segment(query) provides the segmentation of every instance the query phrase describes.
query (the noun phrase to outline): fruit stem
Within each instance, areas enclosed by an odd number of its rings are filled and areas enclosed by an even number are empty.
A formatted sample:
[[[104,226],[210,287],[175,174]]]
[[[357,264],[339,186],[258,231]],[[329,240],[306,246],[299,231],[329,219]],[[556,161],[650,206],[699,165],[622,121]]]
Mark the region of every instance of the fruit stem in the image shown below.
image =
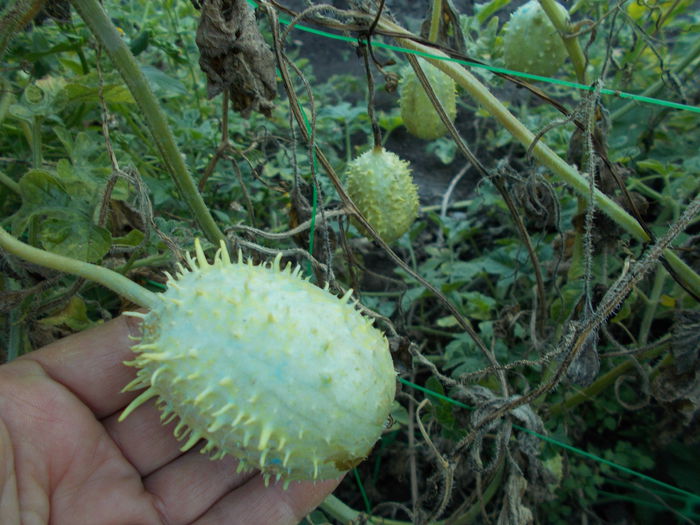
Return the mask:
[[[176,184],[182,196],[208,239],[216,245],[226,238],[217,225],[197,189],[175,140],[166,118],[141,69],[124,41],[102,7],[97,0],[72,0],[73,5],[90,29],[97,40],[106,50],[140,108],[165,165]]]
[[[437,40],[439,32],[441,16],[442,16],[442,0],[432,0],[431,18],[431,22],[429,32],[428,41],[435,43]]]
[[[530,148],[536,136],[528,129],[473,75],[458,63],[448,60],[446,55],[438,50],[418,43],[411,39],[414,35],[398,25],[383,18],[378,24],[381,29],[394,33],[400,45],[405,48],[414,51],[450,76],[493,116],[525,147]],[[590,188],[587,179],[580,174],[575,167],[568,164],[540,139],[532,148],[532,154],[540,163],[549,169],[586,200],[590,199]],[[611,198],[595,188],[593,196],[596,206],[604,212],[624,230],[640,241],[649,242],[650,238],[636,220]],[[700,276],[684,262],[671,249],[665,249],[663,255],[668,264],[681,278],[694,294],[700,295]],[[434,56],[443,57],[446,59],[430,58]]]
[[[579,83],[586,84],[586,60],[578,40],[577,36],[571,36],[572,28],[570,21],[559,8],[560,5],[554,0],[538,0],[541,6],[552,23],[559,33],[570,57],[576,73]]]
[[[131,301],[139,305],[150,309],[158,303],[158,296],[142,287],[125,277],[111,270],[92,264],[49,252],[44,250],[33,247],[18,240],[8,233],[4,228],[0,227],[0,247],[21,258],[35,264],[88,279],[101,284]]]

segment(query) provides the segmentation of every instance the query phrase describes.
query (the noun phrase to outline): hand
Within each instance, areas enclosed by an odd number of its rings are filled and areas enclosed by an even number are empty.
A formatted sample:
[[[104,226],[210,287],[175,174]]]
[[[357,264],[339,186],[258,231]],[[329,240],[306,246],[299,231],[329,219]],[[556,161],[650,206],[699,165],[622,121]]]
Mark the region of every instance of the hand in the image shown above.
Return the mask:
[[[131,359],[129,334],[138,335],[138,321],[124,316],[97,328],[66,338],[0,367],[0,524],[106,525],[196,524],[294,525],[339,484],[337,480],[316,483],[295,481],[285,492],[280,482],[266,487],[258,472],[235,473],[237,461],[230,457],[212,462],[195,448],[183,454],[172,434],[173,424],[162,426],[154,403],[143,405],[121,423],[116,422],[120,412],[137,393],[119,393],[136,372],[121,362]]]

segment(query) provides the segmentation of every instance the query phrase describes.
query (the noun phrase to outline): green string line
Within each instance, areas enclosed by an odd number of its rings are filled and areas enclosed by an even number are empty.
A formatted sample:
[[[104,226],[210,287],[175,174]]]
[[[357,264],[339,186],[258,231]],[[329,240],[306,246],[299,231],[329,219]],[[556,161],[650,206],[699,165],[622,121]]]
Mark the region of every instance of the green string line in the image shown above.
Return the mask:
[[[417,51],[409,50],[401,47],[383,43],[375,40],[371,43],[374,47],[383,48],[403,53],[413,54],[419,56],[441,60],[447,60],[464,65],[494,72],[501,73],[573,88],[584,91],[594,91],[596,87],[574,82],[535,75],[463,60],[443,57]],[[700,106],[695,106],[634,94],[612,89],[602,88],[599,93],[606,95],[614,96],[623,99],[629,99],[640,102],[665,107],[700,113]],[[309,33],[336,40],[355,43],[358,39],[312,28],[296,23],[295,28]],[[289,25],[291,20],[280,16],[279,21],[284,24]],[[247,2],[255,8],[259,6],[252,0]],[[366,43],[366,39],[359,42]]]
[[[516,424],[512,424],[514,428],[528,433],[535,436],[544,441],[579,455],[599,462],[618,470],[634,476],[676,493],[681,494],[694,503],[700,504],[700,496],[663,482],[641,473],[580,449]],[[474,408],[441,394],[415,384],[402,378],[397,378],[400,382],[410,387],[455,405],[470,410]]]
[[[597,503],[616,502],[625,501],[638,506],[650,508],[656,511],[668,511],[669,508],[657,502],[637,498],[603,490],[598,490],[598,495],[607,496],[607,498],[598,501]],[[673,509],[686,518],[693,520],[697,519],[700,515],[690,510],[683,510]]]
[[[353,468],[353,472],[355,479],[360,491],[365,507],[367,514],[371,514],[371,505],[368,497],[365,490],[357,468]]]
[[[315,226],[317,210],[317,202],[318,198],[317,193],[317,186],[314,180],[312,180],[312,211],[309,238],[309,253],[313,258],[315,234]],[[311,136],[311,126],[304,109],[301,105],[299,105],[309,136]],[[312,148],[312,160],[315,174],[318,170],[318,166],[315,148]],[[311,261],[307,261],[307,274],[312,275],[312,270]]]

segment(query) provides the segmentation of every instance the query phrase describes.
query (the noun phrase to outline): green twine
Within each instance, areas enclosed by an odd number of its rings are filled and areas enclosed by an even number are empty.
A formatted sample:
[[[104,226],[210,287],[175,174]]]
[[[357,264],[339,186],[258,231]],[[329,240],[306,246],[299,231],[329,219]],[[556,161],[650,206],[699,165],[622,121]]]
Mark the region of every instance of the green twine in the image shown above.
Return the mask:
[[[501,73],[549,83],[585,91],[595,91],[595,86],[535,75],[463,60],[443,57],[411,50],[373,40],[372,46],[434,59],[451,61],[467,66],[486,70],[497,73]],[[623,99],[628,99],[643,103],[700,113],[700,107],[625,92],[618,90],[604,88],[600,90],[601,94],[614,96]],[[331,39],[354,43],[358,41],[357,39],[308,27],[300,24],[295,24],[296,29]],[[280,22],[284,24],[290,24],[291,20],[280,16]],[[255,1],[248,0],[249,4],[255,8],[259,7]],[[364,39],[359,41],[367,43]]]
[[[318,198],[317,193],[317,185],[312,176],[312,210],[309,239],[309,253],[313,258],[315,235],[315,226],[317,210],[317,202]],[[311,136],[311,126],[303,107],[299,105],[305,123],[308,134]],[[318,169],[317,157],[315,152],[315,148],[312,148],[312,160],[314,168],[314,173],[316,173]],[[307,261],[307,274],[312,275],[312,270],[311,261]]]
[[[371,505],[358,472],[357,468],[353,468],[353,473],[364,503],[367,514],[371,514]]]

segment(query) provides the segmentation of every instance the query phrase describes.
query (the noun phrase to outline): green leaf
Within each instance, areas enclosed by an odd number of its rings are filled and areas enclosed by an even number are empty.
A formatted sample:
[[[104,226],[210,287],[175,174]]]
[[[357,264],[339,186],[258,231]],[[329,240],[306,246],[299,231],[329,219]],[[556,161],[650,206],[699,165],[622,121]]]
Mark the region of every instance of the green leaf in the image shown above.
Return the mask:
[[[428,394],[427,395],[433,405],[435,418],[443,428],[443,435],[448,438],[459,439],[461,435],[456,427],[456,419],[453,413],[453,405],[447,401],[434,395]],[[443,396],[447,395],[446,394],[442,385],[436,377],[430,376],[426,382],[426,388]]]
[[[488,320],[493,317],[492,313],[497,308],[497,301],[491,297],[475,291],[473,292],[467,292],[463,294],[463,301],[466,306],[465,309],[465,315],[473,319],[482,320]]]
[[[61,181],[50,171],[36,169],[28,171],[19,181],[20,193],[22,200],[22,205],[13,218],[13,230],[17,236],[25,231],[32,217],[55,213],[65,213],[70,203],[70,197]]]
[[[550,309],[550,315],[552,319],[561,322],[567,319],[572,314],[574,307],[578,304],[579,300],[582,295],[584,286],[584,282],[582,279],[568,282],[560,291],[559,295],[552,303]]]
[[[87,193],[81,184],[69,181],[65,183],[54,173],[44,170],[30,170],[20,179],[19,183],[22,205],[13,218],[13,232],[18,236],[27,229],[31,220],[37,218],[36,231],[37,237],[43,248],[53,252],[91,262],[97,262],[107,253],[111,244],[111,236],[107,230],[93,224],[92,214],[95,207],[93,202],[94,196]]]
[[[430,143],[426,149],[437,156],[442,163],[448,165],[453,161],[456,155],[456,145],[452,139],[440,138]]]
[[[480,3],[474,4],[474,11],[480,24],[482,24],[491,16],[497,11],[502,8],[506,6],[510,3],[510,0],[491,0],[491,1],[479,4]]]
[[[111,234],[105,229],[92,223],[86,216],[80,213],[70,213],[60,217],[42,220],[39,227],[38,238],[45,250],[62,255],[71,257],[90,262],[100,261],[109,250],[111,245]]]
[[[140,67],[157,96],[165,98],[187,95],[188,91],[182,82],[175,78],[154,67],[145,65]]]
[[[125,235],[120,237],[116,237],[112,239],[113,245],[116,247],[135,247],[139,245],[143,240],[145,236],[140,230],[132,229],[129,233]]]
[[[76,332],[84,330],[91,327],[94,323],[88,318],[86,305],[83,300],[74,295],[64,307],[53,315],[45,318],[39,321],[43,325],[58,327],[59,326],[66,326]]]
[[[120,104],[134,104],[135,102],[129,90],[119,76],[114,72],[105,73],[101,82],[97,72],[92,72],[87,74],[71,77],[69,81],[62,85],[62,89],[56,95],[56,99],[62,103],[68,105],[85,104],[97,108],[99,104],[100,86],[102,82],[102,95],[107,105]]]

